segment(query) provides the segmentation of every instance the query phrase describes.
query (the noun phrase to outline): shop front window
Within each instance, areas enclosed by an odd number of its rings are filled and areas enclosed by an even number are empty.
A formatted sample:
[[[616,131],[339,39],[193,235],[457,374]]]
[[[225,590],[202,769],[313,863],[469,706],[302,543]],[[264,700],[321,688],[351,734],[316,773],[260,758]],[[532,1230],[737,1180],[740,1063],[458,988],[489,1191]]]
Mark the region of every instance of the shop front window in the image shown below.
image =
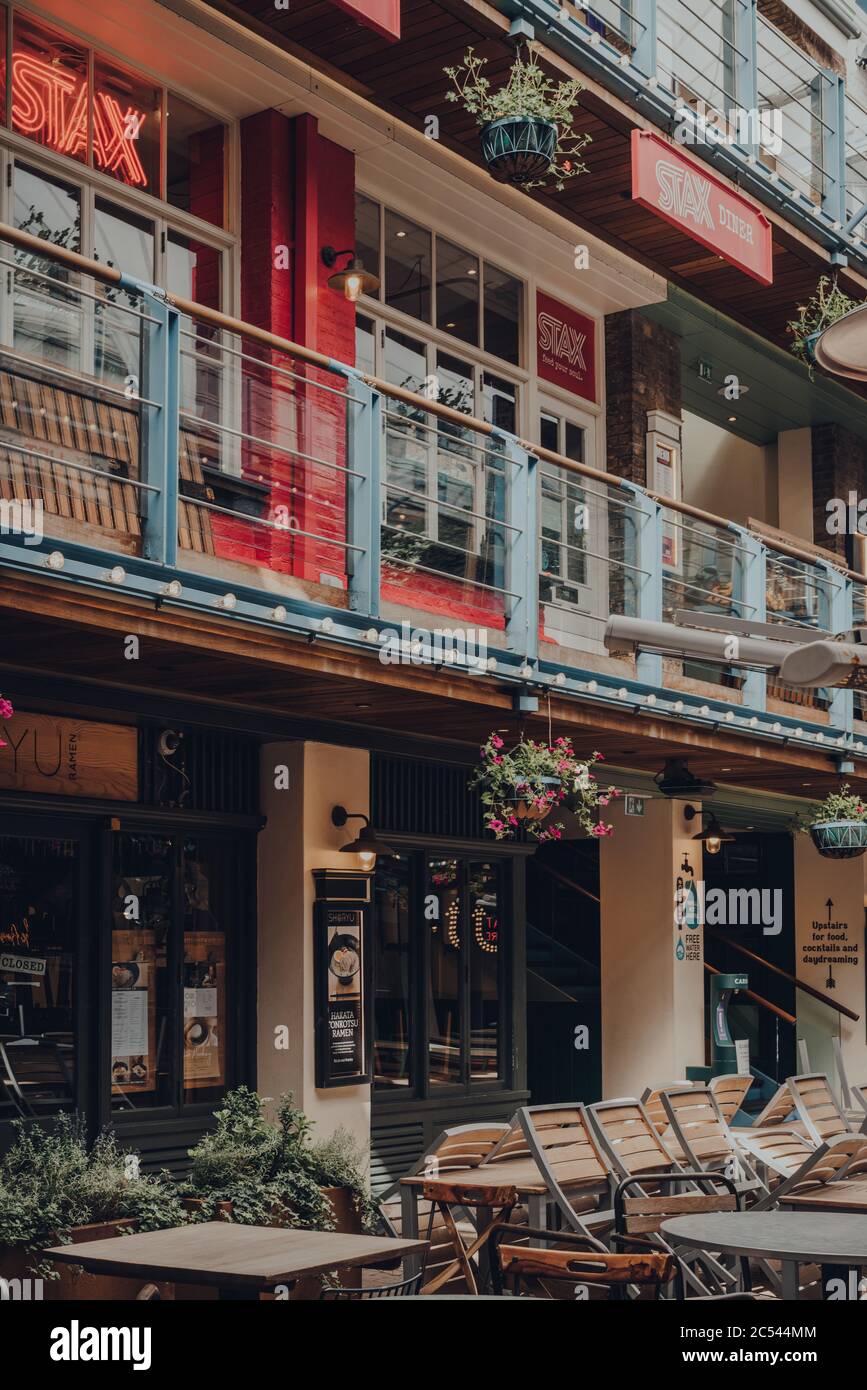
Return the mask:
[[[12,127],[16,132],[69,157],[88,163],[89,126],[88,77],[88,51],[53,31],[37,26],[16,13],[13,22],[12,87]]]
[[[115,835],[113,845],[110,1080],[113,1111],[118,1112],[215,1103],[229,1085],[228,987],[229,924],[240,920],[238,863],[218,837],[167,837],[130,832]]]
[[[124,291],[114,286],[100,286],[94,309],[94,376],[121,387],[129,376],[138,380],[141,369],[140,320],[135,301]],[[94,213],[94,259],[146,281],[153,280],[154,262],[154,223],[97,198]]]
[[[160,155],[162,112],[162,90],[112,66],[96,54],[94,65],[94,87],[92,105],[93,160],[96,167],[127,186],[160,195]]]
[[[385,219],[385,300],[387,305],[415,318],[429,323],[431,316],[431,233],[406,219],[388,210]]]
[[[410,1061],[411,953],[410,936],[410,861],[408,856],[395,855],[378,859],[374,890],[375,905],[374,912],[375,952],[377,967],[374,1009],[374,1086],[381,1088],[406,1088],[411,1084]]]
[[[167,98],[166,147],[166,201],[174,207],[194,215],[216,226],[223,226],[225,221],[224,203],[225,195],[224,178],[226,127],[212,116],[170,91]]]
[[[82,366],[82,334],[84,314],[81,298],[72,287],[74,275],[56,262],[19,248],[14,251],[15,271],[13,277],[13,340],[15,349],[26,356],[54,363],[69,371],[80,371]],[[13,176],[13,213],[15,226],[47,242],[74,251],[81,251],[81,195],[76,187],[16,161]]]
[[[80,847],[78,840],[37,836],[4,835],[0,837],[0,1120],[48,1114],[74,1104],[77,1054],[75,1029],[76,973],[78,962]]]

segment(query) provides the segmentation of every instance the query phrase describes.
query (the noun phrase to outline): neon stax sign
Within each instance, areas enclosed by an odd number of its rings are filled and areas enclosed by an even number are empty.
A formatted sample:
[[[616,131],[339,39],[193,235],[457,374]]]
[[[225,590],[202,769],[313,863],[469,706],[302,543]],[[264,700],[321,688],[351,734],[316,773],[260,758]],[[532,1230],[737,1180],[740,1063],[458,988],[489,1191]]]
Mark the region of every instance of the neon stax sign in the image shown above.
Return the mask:
[[[75,73],[52,65],[30,54],[16,53],[12,65],[12,114],[14,127],[25,134],[38,139],[58,152],[79,158],[86,156],[89,106],[88,81]],[[124,111],[113,93],[96,89],[93,103],[93,155],[96,166],[118,176],[129,185],[147,187],[148,179],[135,145],[147,114],[131,106]]]
[[[587,371],[583,353],[587,340],[587,335],[580,332],[570,325],[548,313],[542,312],[538,316],[539,344],[540,351],[551,352],[558,359],[578,368],[583,373]]]

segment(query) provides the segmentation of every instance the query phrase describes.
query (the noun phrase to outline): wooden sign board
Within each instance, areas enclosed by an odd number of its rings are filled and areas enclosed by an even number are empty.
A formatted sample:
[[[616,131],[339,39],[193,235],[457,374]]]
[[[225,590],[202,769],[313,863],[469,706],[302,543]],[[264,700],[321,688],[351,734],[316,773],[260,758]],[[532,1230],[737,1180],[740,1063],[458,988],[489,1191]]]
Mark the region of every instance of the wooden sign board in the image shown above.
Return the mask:
[[[138,797],[138,731],[133,727],[16,711],[12,718],[1,727],[6,746],[0,749],[0,788],[63,796],[80,796],[112,800],[136,801]]]

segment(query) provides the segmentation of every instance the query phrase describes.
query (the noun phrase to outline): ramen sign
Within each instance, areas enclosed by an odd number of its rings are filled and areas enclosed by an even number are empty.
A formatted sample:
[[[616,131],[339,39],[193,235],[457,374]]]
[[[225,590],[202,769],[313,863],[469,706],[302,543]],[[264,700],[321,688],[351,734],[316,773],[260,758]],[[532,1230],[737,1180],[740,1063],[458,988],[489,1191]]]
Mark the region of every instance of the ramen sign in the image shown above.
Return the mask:
[[[653,132],[635,129],[632,133],[632,198],[755,279],[768,286],[773,281],[772,228],[769,221],[756,205],[716,177],[704,166]]]
[[[595,321],[540,291],[536,295],[537,373],[539,377],[595,403],[597,399],[596,386]]]

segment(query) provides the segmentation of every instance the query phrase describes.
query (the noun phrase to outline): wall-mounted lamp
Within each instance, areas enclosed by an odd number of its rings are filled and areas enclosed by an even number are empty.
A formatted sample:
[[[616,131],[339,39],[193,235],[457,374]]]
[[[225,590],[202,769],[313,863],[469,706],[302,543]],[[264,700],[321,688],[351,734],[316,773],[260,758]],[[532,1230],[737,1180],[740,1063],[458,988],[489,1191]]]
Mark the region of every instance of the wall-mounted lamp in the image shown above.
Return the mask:
[[[714,815],[710,814],[707,826],[691,838],[696,841],[702,842],[705,850],[708,854],[715,855],[719,853],[723,843],[734,843],[734,836],[725,832]],[[684,818],[688,821],[706,814],[689,804],[684,810]]]
[[[358,854],[364,869],[371,870],[375,867],[377,855],[392,855],[397,852],[390,846],[381,840],[371,825],[368,817],[361,813],[350,813],[341,805],[336,805],[332,810],[331,816],[332,822],[338,828],[345,826],[349,819],[360,819],[365,822],[356,839],[341,847],[340,852]]]
[[[331,275],[327,281],[328,287],[338,292],[342,292],[347,300],[354,303],[365,293],[373,294],[379,289],[380,283],[378,277],[366,271],[362,260],[357,256],[354,248],[336,250],[329,245],[321,247],[321,260],[331,270],[336,264],[338,257],[346,255],[350,258],[345,267]]]

